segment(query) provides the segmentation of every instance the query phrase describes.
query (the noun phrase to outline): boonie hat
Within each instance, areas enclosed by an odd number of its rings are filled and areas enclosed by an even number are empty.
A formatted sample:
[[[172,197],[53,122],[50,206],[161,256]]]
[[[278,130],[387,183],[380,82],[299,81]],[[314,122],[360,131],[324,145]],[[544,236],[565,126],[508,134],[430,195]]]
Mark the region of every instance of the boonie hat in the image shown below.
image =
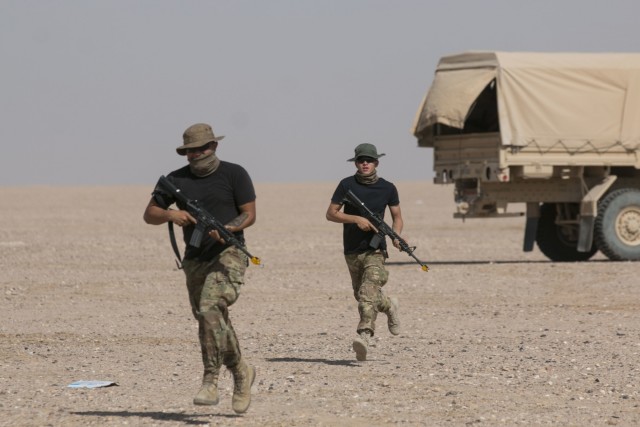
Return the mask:
[[[187,155],[187,149],[196,148],[203,146],[211,142],[219,141],[225,137],[223,136],[218,136],[216,137],[210,125],[203,123],[197,123],[187,128],[183,134],[183,145],[175,149],[179,155]]]
[[[347,161],[351,162],[356,160],[360,157],[370,157],[376,159],[385,155],[384,153],[378,154],[375,145],[367,143],[359,144],[355,149],[355,156]]]

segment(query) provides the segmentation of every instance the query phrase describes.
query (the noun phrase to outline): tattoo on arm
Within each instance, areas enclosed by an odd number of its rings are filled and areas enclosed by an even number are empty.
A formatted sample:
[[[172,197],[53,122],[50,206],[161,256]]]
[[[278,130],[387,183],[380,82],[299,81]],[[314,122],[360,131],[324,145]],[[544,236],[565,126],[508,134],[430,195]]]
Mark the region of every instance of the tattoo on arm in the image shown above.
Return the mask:
[[[227,225],[235,227],[239,227],[248,217],[248,215],[245,211],[238,216],[229,222]]]

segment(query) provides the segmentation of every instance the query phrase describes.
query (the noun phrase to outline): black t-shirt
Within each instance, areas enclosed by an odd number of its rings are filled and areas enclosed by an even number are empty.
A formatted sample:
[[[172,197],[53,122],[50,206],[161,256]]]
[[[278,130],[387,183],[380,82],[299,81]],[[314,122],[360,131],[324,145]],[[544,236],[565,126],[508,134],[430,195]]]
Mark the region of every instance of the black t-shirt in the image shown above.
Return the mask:
[[[250,176],[244,168],[236,164],[221,161],[217,171],[205,177],[198,177],[191,172],[188,165],[170,173],[167,177],[189,200],[197,200],[199,206],[215,217],[221,224],[226,224],[235,218],[240,214],[239,206],[256,200],[255,191]],[[187,245],[184,258],[205,261],[212,259],[228,246],[215,241],[205,234],[199,249],[188,244],[194,229],[194,225],[183,227],[184,240]],[[157,187],[154,192],[154,199],[158,205],[166,209],[176,200]],[[240,231],[234,234],[242,242],[244,233]],[[180,209],[186,209],[179,201],[177,204]]]
[[[347,214],[364,216],[359,209],[344,201],[346,193],[350,190],[373,212],[384,218],[384,214],[387,206],[395,206],[399,205],[399,197],[397,189],[394,184],[380,177],[376,183],[366,185],[358,183],[354,175],[343,179],[338,185],[330,201],[336,204],[344,204],[344,212]],[[372,249],[369,244],[375,233],[371,231],[365,232],[359,229],[356,224],[343,224],[343,239],[344,253],[348,254],[361,253]],[[386,240],[380,245],[380,249],[386,249]]]

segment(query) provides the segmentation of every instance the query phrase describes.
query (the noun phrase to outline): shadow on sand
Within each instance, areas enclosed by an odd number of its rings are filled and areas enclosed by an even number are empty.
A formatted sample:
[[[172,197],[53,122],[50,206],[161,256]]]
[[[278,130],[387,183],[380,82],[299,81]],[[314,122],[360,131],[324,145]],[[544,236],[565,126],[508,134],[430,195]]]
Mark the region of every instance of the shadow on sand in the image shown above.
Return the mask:
[[[428,266],[437,265],[479,265],[502,264],[533,264],[576,263],[608,263],[613,261],[606,259],[602,259],[598,260],[576,261],[568,261],[536,260],[462,260],[458,261],[454,260],[436,261],[424,261]],[[415,265],[419,267],[415,261],[388,261],[385,265]]]
[[[362,365],[352,360],[337,360],[321,359],[313,358],[305,359],[307,358],[285,357],[280,358],[270,358],[264,359],[270,362],[295,362],[318,363],[323,363],[328,365],[339,366],[349,366],[358,367]]]
[[[111,417],[134,418],[146,418],[161,421],[174,421],[182,423],[186,425],[201,425],[207,421],[202,418],[212,417],[221,418],[227,418],[231,419],[236,418],[241,418],[243,415],[230,414],[205,413],[205,414],[166,412],[148,411],[150,412],[120,411],[82,411],[80,412],[71,412],[71,414],[75,415],[95,417]]]

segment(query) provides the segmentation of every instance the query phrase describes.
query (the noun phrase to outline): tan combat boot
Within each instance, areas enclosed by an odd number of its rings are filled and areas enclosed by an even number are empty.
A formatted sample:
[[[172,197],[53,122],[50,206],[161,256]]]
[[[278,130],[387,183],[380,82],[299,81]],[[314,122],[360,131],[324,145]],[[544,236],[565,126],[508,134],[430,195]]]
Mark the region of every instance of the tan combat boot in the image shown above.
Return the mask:
[[[398,299],[394,297],[391,297],[390,300],[391,305],[387,313],[388,319],[388,328],[390,333],[397,336],[400,332],[399,307]]]
[[[219,400],[217,384],[218,380],[217,376],[214,377],[206,375],[204,379],[201,387],[194,399],[193,402],[196,405],[214,405],[218,404]]]
[[[356,361],[366,361],[367,351],[369,344],[369,340],[371,336],[371,333],[367,331],[363,331],[359,333],[358,337],[354,340],[352,345],[354,350],[356,354]]]
[[[251,387],[255,378],[255,368],[245,363],[242,358],[238,364],[230,369],[234,378],[234,390],[232,400],[232,408],[237,413],[243,413],[247,411],[251,401]]]

